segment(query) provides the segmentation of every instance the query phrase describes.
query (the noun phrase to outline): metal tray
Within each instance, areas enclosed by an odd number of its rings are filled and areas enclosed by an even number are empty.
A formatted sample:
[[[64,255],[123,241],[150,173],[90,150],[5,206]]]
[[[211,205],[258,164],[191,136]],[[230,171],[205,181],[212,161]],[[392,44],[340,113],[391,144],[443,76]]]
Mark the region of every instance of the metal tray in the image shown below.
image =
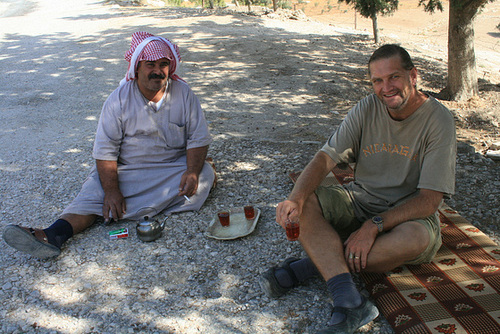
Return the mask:
[[[230,240],[243,237],[253,232],[255,228],[261,213],[261,210],[255,206],[255,216],[253,220],[248,220],[245,218],[244,211],[243,207],[237,207],[229,210],[230,214],[230,225],[224,228],[220,223],[216,212],[213,218],[209,225],[206,235],[208,237],[220,240]]]

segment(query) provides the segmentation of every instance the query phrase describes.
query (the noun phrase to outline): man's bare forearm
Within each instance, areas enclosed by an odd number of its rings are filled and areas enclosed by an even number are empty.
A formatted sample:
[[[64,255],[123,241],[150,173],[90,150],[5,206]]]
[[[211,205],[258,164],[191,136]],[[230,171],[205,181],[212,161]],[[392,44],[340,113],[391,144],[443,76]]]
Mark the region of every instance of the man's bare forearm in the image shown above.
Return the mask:
[[[204,165],[208,151],[208,146],[204,146],[202,147],[192,148],[187,150],[187,173],[194,173],[197,175],[199,175]]]
[[[443,199],[443,193],[427,189],[420,189],[418,195],[399,205],[381,214],[384,220],[384,230],[388,230],[401,223],[415,219],[419,219],[427,217],[436,212]]]
[[[105,193],[111,192],[119,190],[118,176],[117,167],[117,162],[115,161],[100,160],[96,160],[96,164],[99,177],[102,187]]]
[[[305,201],[315,190],[319,186],[326,176],[336,165],[332,159],[324,152],[319,151],[301,173],[288,199],[297,203],[302,206]]]
[[[117,166],[117,162],[115,161],[96,160],[96,164],[102,187],[104,191],[103,208],[102,213],[105,221],[109,221],[110,218],[121,219],[126,212],[126,205],[125,200],[119,188]]]

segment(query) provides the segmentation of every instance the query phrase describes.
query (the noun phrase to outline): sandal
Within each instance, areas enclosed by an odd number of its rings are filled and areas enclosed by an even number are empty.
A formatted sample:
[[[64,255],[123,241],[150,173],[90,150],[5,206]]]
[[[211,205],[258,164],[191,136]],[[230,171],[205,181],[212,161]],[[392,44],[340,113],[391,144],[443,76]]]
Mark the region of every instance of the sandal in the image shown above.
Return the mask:
[[[215,166],[215,165],[212,158],[211,157],[207,157],[205,161],[212,167],[214,174],[214,180],[211,189],[214,189],[216,187],[218,179],[217,176],[217,172]]]
[[[294,272],[290,267],[291,263],[300,259],[293,257],[287,259],[278,266],[275,266],[269,269],[260,276],[259,281],[261,288],[266,295],[271,298],[277,298],[285,294],[290,290],[300,284]],[[277,268],[286,270],[290,277],[293,283],[292,287],[284,287],[280,285],[275,275]]]
[[[321,330],[318,334],[350,334],[355,332],[359,328],[367,324],[379,316],[379,311],[375,305],[370,301],[363,297],[362,304],[356,308],[352,308],[334,307],[332,313],[332,314],[336,312],[341,313],[345,315],[345,319],[341,322],[336,324],[328,324],[328,326]]]
[[[49,243],[43,230],[23,227],[16,225],[7,225],[4,230],[3,238],[7,244],[17,250],[31,255],[37,258],[45,259],[57,256],[61,253],[61,249]]]

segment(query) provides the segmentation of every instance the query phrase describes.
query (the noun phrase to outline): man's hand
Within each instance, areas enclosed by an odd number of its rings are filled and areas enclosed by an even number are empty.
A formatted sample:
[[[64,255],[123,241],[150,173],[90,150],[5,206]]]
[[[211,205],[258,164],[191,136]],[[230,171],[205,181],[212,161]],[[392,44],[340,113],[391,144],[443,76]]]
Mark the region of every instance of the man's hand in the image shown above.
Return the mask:
[[[179,196],[181,196],[185,195],[189,197],[192,196],[196,193],[198,186],[198,177],[199,177],[197,173],[187,171],[182,175],[181,180],[179,187]]]
[[[290,200],[286,200],[279,203],[276,209],[276,222],[285,228],[285,224],[288,219],[292,221],[297,221],[301,214],[302,208],[295,202]]]
[[[121,219],[126,212],[126,204],[124,198],[120,190],[111,191],[105,192],[104,200],[103,205],[103,217],[107,223],[112,217],[116,220]]]
[[[104,195],[102,212],[104,220],[107,222],[112,218],[116,220],[121,219],[126,212],[126,206],[124,198],[119,188],[117,165],[117,161],[96,160],[96,164],[99,177],[105,195]]]
[[[366,268],[368,255],[376,239],[378,232],[377,226],[370,221],[372,220],[367,220],[359,229],[352,233],[344,243],[345,249],[345,259],[352,272],[359,272],[363,269]]]
[[[301,215],[303,206],[308,197],[312,195],[314,191],[321,183],[325,177],[336,165],[330,157],[326,153],[319,151],[301,173],[288,199],[278,204],[276,211],[276,220],[284,229],[287,219],[297,221]]]
[[[388,231],[400,224],[406,222],[416,219],[424,218],[436,212],[443,198],[443,193],[427,189],[420,189],[418,194],[409,200],[382,213],[384,221],[384,231]],[[358,272],[367,267],[367,258],[378,234],[377,226],[370,219],[364,222],[360,229],[352,233],[344,243],[345,249],[345,255],[346,261],[352,271]]]
[[[196,192],[198,187],[199,177],[204,165],[208,150],[208,145],[203,147],[191,148],[186,151],[187,159],[187,170],[182,174],[179,186],[179,196],[193,196]]]

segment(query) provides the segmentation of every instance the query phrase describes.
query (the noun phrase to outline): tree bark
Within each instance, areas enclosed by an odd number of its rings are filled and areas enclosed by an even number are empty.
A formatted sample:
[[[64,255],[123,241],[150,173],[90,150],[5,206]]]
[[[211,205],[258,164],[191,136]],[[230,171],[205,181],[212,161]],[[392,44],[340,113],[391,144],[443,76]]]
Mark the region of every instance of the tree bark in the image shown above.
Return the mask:
[[[478,11],[488,0],[473,0],[469,1],[459,0],[450,0],[448,38],[448,73],[447,86],[440,94],[445,98],[458,101],[467,100],[478,95],[478,81],[477,77],[474,44],[474,27],[473,23]]]
[[[374,14],[372,14],[371,18],[372,22],[373,32],[375,44],[377,44],[380,42],[378,24],[378,17],[376,13]]]

